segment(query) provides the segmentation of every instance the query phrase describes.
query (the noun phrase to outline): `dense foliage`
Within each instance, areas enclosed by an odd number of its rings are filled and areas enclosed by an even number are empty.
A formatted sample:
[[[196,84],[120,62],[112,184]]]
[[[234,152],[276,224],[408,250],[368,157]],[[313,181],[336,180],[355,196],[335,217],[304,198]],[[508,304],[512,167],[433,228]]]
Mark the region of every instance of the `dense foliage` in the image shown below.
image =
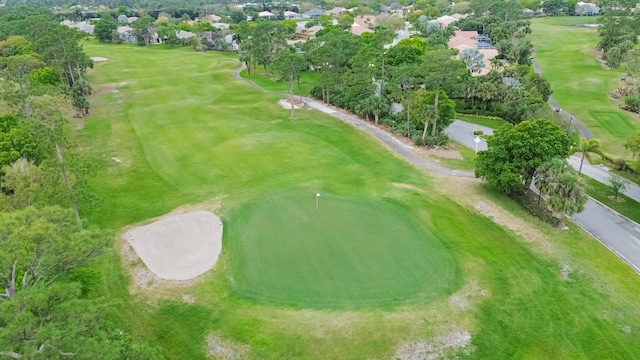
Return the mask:
[[[78,42],[84,36],[76,30],[60,25],[48,13],[29,10],[1,9],[0,14],[0,104],[8,114],[0,117],[0,330],[0,356],[12,358],[49,359],[72,357],[78,359],[154,359],[162,357],[154,347],[132,343],[131,337],[114,322],[110,301],[102,297],[99,286],[101,275],[92,270],[92,262],[108,249],[113,235],[88,225],[81,217],[78,206],[94,199],[86,186],[86,180],[92,168],[81,159],[69,137],[67,118],[74,113],[78,116],[86,114],[89,107],[86,97],[90,91],[85,69],[92,64]]]

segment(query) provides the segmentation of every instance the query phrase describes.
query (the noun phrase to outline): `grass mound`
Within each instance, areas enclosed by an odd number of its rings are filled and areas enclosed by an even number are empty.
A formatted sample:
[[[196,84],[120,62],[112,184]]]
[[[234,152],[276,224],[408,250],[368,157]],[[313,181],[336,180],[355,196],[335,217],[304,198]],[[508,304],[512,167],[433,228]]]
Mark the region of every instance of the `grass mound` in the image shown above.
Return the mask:
[[[436,237],[430,233],[406,210],[399,206],[368,198],[346,198],[322,195],[317,210],[315,193],[303,194],[298,193],[273,195],[253,203],[240,211],[237,221],[230,223],[233,258],[232,265],[236,291],[244,296],[265,301],[314,308],[352,308],[395,305],[413,298],[428,300],[449,294],[454,284],[456,267],[452,257]]]

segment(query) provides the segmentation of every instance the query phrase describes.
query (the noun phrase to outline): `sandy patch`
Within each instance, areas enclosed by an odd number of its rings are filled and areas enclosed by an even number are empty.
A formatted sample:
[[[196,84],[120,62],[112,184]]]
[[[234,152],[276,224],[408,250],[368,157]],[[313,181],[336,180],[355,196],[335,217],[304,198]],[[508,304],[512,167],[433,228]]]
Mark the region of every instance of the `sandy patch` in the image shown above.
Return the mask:
[[[277,102],[279,103],[277,104],[281,105],[284,109],[290,110],[291,108],[291,103],[287,100],[281,100]],[[298,109],[302,108],[300,106],[295,104],[295,100],[294,103],[294,109]]]
[[[455,331],[443,336],[427,341],[420,341],[402,344],[397,350],[396,354],[396,358],[402,360],[430,360],[446,358],[451,358],[459,350],[467,348],[471,341],[471,335],[466,331]]]
[[[194,278],[208,271],[215,265],[222,248],[222,234],[223,226],[221,220],[211,212],[205,211],[195,211],[186,213],[169,215],[150,224],[134,228],[126,232],[122,237],[128,242],[150,271],[161,279],[174,280],[186,280]]]
[[[210,355],[212,355],[215,359],[226,360],[232,360],[246,358],[250,351],[249,345],[237,343],[220,337],[215,334],[210,334],[207,338],[207,349]]]
[[[108,59],[104,57],[91,57],[91,60],[94,62],[106,62]]]

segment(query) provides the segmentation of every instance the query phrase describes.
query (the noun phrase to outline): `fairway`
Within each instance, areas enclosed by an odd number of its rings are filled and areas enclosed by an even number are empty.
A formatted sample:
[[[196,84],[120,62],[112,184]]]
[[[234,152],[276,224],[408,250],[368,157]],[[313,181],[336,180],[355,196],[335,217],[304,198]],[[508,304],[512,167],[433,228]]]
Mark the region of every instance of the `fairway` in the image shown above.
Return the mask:
[[[548,80],[554,92],[552,96],[560,106],[576,116],[576,118],[590,129],[595,137],[600,139],[606,152],[630,158],[630,154],[623,146],[624,140],[640,130],[640,124],[631,113],[622,110],[612,103],[609,97],[610,92],[617,88],[620,77],[623,73],[622,68],[610,70],[604,68],[594,54],[593,50],[600,40],[597,29],[574,26],[577,24],[598,22],[598,18],[576,17],[550,17],[542,19],[534,19],[531,24],[532,32],[529,36],[535,47],[535,57],[541,66],[544,78]]]
[[[233,71],[241,65],[235,54],[195,53],[189,47],[114,45],[84,42],[88,55],[109,58],[89,71],[93,91],[91,116],[82,119],[72,118],[73,137],[97,173],[88,181],[99,201],[81,203],[81,216],[115,234],[177,210],[203,207],[219,215],[224,224],[222,251],[214,268],[189,283],[172,286],[160,283],[135,291],[137,263],[123,259],[118,244],[95,265],[95,294],[117,305],[109,318],[137,339],[159,347],[166,359],[211,359],[207,349],[208,335],[215,334],[224,346],[250,349],[244,359],[411,359],[431,357],[431,352],[398,356],[400,349],[422,349],[460,338],[452,335],[469,333],[472,341],[466,349],[445,349],[442,357],[479,359],[638,358],[640,351],[637,335],[640,328],[640,282],[637,274],[599,243],[571,223],[566,231],[535,222],[508,198],[486,191],[476,181],[441,176],[414,168],[353,126],[314,110],[297,110],[294,119],[277,103],[283,96],[259,91],[233,78]],[[322,194],[316,211],[316,191]]]
[[[314,192],[273,195],[259,200],[241,211],[240,219],[231,223],[231,238],[233,250],[233,273],[236,290],[243,296],[277,303],[316,308],[348,308],[400,304],[409,298],[419,297],[422,301],[450,294],[455,282],[455,263],[440,241],[424,229],[414,216],[400,206],[372,199],[346,198],[322,194],[317,210]]]

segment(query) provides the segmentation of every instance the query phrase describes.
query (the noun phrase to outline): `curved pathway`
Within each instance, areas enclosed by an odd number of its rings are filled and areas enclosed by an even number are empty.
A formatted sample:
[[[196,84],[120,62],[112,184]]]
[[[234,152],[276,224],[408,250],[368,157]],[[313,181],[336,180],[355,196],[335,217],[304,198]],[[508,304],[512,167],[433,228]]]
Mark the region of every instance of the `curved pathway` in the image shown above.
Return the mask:
[[[566,111],[567,110],[562,110],[561,114],[567,118],[574,122],[579,132],[582,137],[590,140],[593,136],[590,130],[583,124],[572,114]],[[561,106],[554,100],[551,95],[548,100],[549,106],[554,109],[561,109]],[[534,67],[534,72],[539,75],[542,75],[542,69],[538,62],[534,59],[532,63]]]
[[[624,217],[600,203],[593,200],[589,200],[583,212],[572,217],[576,223],[633,268],[636,272],[640,273],[640,225]],[[386,131],[353,115],[343,113],[337,108],[325,104],[314,99],[303,98],[307,105],[343,121],[373,136],[399,154],[410,163],[422,168],[448,175],[475,179],[474,173],[449,169],[432,163],[415,154],[412,150],[412,146],[405,144]],[[256,90],[280,94],[276,92],[267,90],[249,80],[243,78],[238,74],[244,69],[243,65],[233,73],[234,78],[246,82]]]

